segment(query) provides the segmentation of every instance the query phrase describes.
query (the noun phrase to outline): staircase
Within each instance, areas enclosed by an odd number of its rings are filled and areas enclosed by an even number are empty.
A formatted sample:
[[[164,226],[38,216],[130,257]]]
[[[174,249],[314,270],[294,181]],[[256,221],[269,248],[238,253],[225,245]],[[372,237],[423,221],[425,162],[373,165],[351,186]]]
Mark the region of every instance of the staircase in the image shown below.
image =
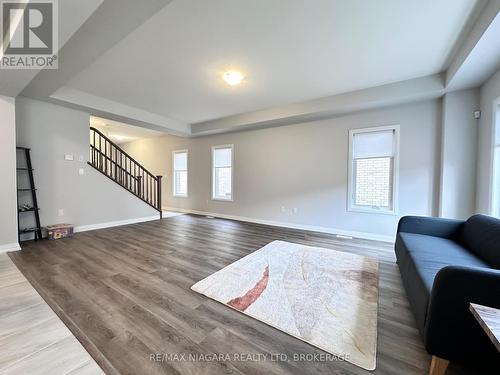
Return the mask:
[[[106,176],[155,209],[159,211],[161,219],[162,218],[161,199],[161,186],[162,176],[155,176],[97,129],[90,127],[90,152],[88,164]]]

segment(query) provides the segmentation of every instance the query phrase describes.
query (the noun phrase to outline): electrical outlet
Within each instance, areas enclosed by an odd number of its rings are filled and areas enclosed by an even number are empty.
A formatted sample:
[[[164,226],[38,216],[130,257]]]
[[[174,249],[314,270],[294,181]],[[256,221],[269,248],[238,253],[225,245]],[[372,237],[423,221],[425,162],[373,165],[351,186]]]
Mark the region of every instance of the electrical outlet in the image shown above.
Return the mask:
[[[64,216],[64,209],[60,208],[62,209],[58,209],[58,216]]]
[[[74,159],[74,155],[70,154],[65,154],[64,158],[65,158],[66,161],[73,161]]]
[[[79,175],[84,175],[85,173],[85,169],[83,168],[79,168]]]
[[[285,213],[286,211],[286,207],[285,206],[281,206],[280,211],[282,212],[280,213]]]
[[[298,209],[299,208],[295,207],[293,209],[293,214],[297,214],[298,213]]]

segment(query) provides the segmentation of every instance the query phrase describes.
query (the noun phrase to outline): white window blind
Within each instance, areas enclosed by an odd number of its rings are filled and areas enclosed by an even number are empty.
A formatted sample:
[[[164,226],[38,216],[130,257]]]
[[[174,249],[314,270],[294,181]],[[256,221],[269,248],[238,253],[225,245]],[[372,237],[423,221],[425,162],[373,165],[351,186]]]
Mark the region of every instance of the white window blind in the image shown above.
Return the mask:
[[[394,211],[394,201],[395,179],[394,170],[397,153],[397,146],[396,127],[385,127],[382,129],[364,129],[351,131],[351,140],[350,185],[349,208],[355,210],[379,212],[383,211],[390,212]]]
[[[187,196],[188,186],[188,152],[184,150],[180,151],[173,151],[173,196]]]
[[[212,149],[213,177],[213,188],[212,186],[213,193],[212,195],[213,199],[228,200],[232,200],[232,170],[233,146],[217,146]]]
[[[354,133],[353,140],[353,158],[356,159],[368,158],[385,157],[390,157],[394,156],[394,130],[390,130],[386,131],[379,131],[358,133]]]

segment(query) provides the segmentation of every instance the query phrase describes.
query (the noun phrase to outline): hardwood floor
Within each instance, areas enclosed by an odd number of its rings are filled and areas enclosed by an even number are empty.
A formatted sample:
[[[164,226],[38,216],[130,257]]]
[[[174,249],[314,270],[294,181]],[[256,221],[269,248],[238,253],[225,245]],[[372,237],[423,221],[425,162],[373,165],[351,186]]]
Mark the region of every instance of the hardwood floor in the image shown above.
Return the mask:
[[[366,374],[371,373],[346,362],[294,361],[294,354],[320,354],[324,352],[297,339],[191,291],[190,285],[276,239],[351,252],[379,258],[380,264],[377,368],[373,374],[427,374],[431,357],[425,352],[403,289],[391,244],[358,239],[341,239],[331,235],[189,215],[183,215],[162,220],[76,234],[73,238],[54,241],[42,241],[26,244],[22,251],[11,253],[11,257],[39,292],[82,343],[107,374]],[[216,361],[197,361],[183,360],[182,355],[224,353],[271,354],[287,356],[289,360],[237,361],[220,358]],[[450,365],[449,374],[467,373],[462,369]],[[151,357],[155,354],[178,354],[177,358]]]
[[[95,375],[104,373],[68,329],[38,294],[5,253],[0,255],[0,374],[42,374]]]

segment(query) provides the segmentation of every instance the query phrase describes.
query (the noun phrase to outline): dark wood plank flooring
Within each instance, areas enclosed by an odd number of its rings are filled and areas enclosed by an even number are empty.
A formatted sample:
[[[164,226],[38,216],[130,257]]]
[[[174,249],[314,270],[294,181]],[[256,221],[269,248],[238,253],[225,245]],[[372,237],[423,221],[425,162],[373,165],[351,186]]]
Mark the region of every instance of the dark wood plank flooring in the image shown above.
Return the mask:
[[[370,373],[345,361],[293,361],[295,354],[320,354],[324,352],[297,339],[191,291],[190,285],[276,239],[377,257],[380,261],[377,369],[374,374],[426,374],[431,357],[425,352],[402,286],[391,244],[357,239],[341,239],[331,235],[189,215],[183,215],[162,220],[76,234],[72,239],[26,243],[22,251],[9,254],[13,261],[104,370],[108,374],[363,374]],[[200,354],[223,353],[284,354],[290,360],[238,361],[196,361],[182,360],[181,354]],[[179,354],[178,360],[155,360],[151,360],[151,354]],[[466,374],[465,370],[452,365],[449,374]]]

